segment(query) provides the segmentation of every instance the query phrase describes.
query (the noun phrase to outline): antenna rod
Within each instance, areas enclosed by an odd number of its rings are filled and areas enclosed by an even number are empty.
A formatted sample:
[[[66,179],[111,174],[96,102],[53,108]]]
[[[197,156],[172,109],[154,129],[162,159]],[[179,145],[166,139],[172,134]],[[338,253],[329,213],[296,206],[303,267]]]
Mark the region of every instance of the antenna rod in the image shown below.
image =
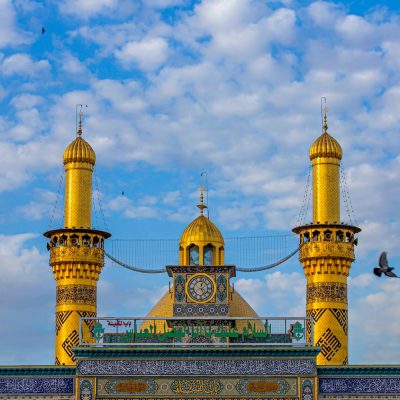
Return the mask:
[[[321,130],[323,133],[324,129],[324,111],[326,108],[327,101],[326,97],[321,97],[320,114],[321,112]],[[324,103],[324,107],[323,105]]]
[[[209,220],[209,215],[208,198],[208,176],[206,171],[203,171],[200,176],[201,176],[201,179],[204,175],[205,179],[205,183],[206,199],[207,213],[207,217]]]
[[[82,113],[83,104],[76,104],[76,132],[78,135],[78,116],[79,114],[79,118],[80,122],[82,122],[82,118],[83,112]],[[78,111],[78,107],[80,107],[79,113]],[[85,105],[86,109],[88,106],[89,105]]]

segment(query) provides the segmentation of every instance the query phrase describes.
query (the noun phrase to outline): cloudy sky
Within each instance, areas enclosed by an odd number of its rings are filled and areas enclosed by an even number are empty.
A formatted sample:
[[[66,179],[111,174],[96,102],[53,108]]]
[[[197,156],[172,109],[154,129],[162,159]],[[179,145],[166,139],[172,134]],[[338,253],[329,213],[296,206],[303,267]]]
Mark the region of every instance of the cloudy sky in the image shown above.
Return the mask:
[[[53,364],[55,283],[50,270],[43,231],[62,226],[63,183],[62,152],[75,135],[75,104],[84,104],[84,135],[97,153],[94,226],[111,232],[114,238],[176,239],[195,215],[201,171],[208,172],[210,216],[226,237],[257,235],[288,235],[298,219],[309,173],[308,148],[321,131],[320,98],[326,96],[329,108],[329,132],[340,141],[344,151],[343,166],[356,219],[362,230],[349,284],[350,316],[350,363],[400,363],[399,331],[400,281],[375,278],[371,273],[381,250],[387,250],[393,267],[400,262],[398,199],[400,195],[400,6],[398,1],[376,1],[236,0],[64,0],[60,1],[0,0],[0,364]],[[305,282],[299,262],[294,259],[272,273],[240,274],[235,285],[261,315],[305,315]],[[144,315],[169,284],[165,276],[139,275],[107,264],[99,283],[99,315]],[[348,221],[348,213],[343,203],[341,220]]]

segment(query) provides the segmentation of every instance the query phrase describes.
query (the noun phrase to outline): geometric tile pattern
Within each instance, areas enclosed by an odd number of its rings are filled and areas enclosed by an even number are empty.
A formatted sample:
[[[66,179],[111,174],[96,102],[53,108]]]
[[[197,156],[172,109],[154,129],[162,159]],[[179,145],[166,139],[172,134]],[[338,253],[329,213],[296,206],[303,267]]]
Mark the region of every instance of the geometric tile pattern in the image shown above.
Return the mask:
[[[61,346],[67,354],[71,359],[74,363],[76,361],[76,357],[72,351],[72,347],[77,347],[79,344],[79,335],[77,331],[76,330],[72,330],[72,331],[69,335],[64,341]]]
[[[320,338],[316,344],[317,347],[321,347],[321,352],[325,357],[328,361],[330,361],[341,347],[341,344],[339,340],[334,334],[329,327],[325,332]]]
[[[74,311],[64,311],[62,312],[56,312],[56,335],[58,335],[58,333],[60,330],[62,326],[73,312]]]
[[[95,313],[97,312],[87,311],[77,311],[78,315],[82,318],[86,317],[95,318],[97,314]],[[84,322],[85,324],[88,328],[90,332],[92,332],[96,321],[94,320],[85,320]]]
[[[345,333],[347,336],[348,334],[348,312],[347,310],[339,309],[330,309],[330,312],[333,314]]]

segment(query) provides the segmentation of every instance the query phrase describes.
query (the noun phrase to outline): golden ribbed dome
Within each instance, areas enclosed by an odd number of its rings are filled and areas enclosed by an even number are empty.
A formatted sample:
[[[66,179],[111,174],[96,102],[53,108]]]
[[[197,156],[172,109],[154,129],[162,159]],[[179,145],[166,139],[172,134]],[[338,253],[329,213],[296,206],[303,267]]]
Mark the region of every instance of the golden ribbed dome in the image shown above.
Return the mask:
[[[311,160],[318,157],[331,157],[336,158],[340,160],[342,157],[342,149],[338,141],[326,132],[324,132],[320,137],[316,139],[310,148],[309,156]]]
[[[180,239],[180,245],[185,246],[191,243],[197,243],[202,242],[209,243],[211,242],[224,244],[224,240],[222,235],[216,225],[203,215],[202,214],[189,224],[184,231]]]
[[[64,164],[71,162],[87,162],[93,165],[95,164],[96,158],[95,153],[93,149],[88,142],[83,139],[79,134],[76,139],[68,145],[64,152],[63,161],[64,159]]]
[[[327,109],[325,109],[323,129],[322,135],[316,139],[310,148],[309,154],[310,160],[320,157],[329,157],[336,158],[341,160],[342,156],[342,149],[338,141],[328,134],[327,130],[328,128],[327,121],[327,117],[326,113]]]

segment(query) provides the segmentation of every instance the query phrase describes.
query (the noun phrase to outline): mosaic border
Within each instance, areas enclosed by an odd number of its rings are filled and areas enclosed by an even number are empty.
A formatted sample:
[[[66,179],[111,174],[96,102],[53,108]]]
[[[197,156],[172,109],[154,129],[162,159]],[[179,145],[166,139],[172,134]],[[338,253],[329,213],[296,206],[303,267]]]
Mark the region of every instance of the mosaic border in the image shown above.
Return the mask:
[[[321,377],[319,380],[319,394],[332,394],[357,393],[364,394],[362,393],[373,394],[400,393],[400,378],[388,377],[349,377],[327,378]]]
[[[9,377],[7,378],[0,378],[0,394],[55,394],[66,395],[74,393],[74,377],[66,378],[56,377],[52,378],[30,377]]]
[[[233,375],[280,375],[284,376],[301,375],[316,375],[316,364],[315,360],[307,359],[228,359],[221,360],[215,359],[202,360],[196,359],[160,359],[148,360],[142,359],[132,360],[116,360],[112,359],[92,360],[88,359],[78,361],[77,368],[78,375],[102,375],[106,376],[117,375],[125,375],[129,376],[134,375],[140,376],[147,375],[151,376],[158,375],[162,376],[191,375],[218,376],[224,375],[228,376]]]

